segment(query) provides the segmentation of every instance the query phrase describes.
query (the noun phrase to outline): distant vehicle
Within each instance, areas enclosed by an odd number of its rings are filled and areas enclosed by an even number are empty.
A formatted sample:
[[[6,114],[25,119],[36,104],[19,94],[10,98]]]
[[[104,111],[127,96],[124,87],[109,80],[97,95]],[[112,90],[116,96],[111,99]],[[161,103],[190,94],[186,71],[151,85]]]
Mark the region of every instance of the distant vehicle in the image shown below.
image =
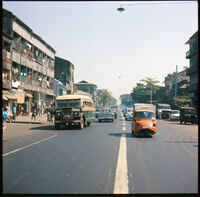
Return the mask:
[[[64,95],[62,96],[57,96],[55,104],[56,108],[55,115],[55,129],[59,129],[61,125],[65,125],[70,126],[73,124],[79,127],[79,129],[83,129],[86,125],[89,126],[92,121],[95,120],[94,112],[95,110],[94,106],[94,102],[92,98],[88,96],[82,95]]]
[[[132,120],[133,118],[133,111],[131,112],[127,112],[125,115],[125,120]]]
[[[117,106],[111,106],[111,110],[114,115],[114,118],[117,119],[117,113],[118,109]]]
[[[98,109],[96,109],[95,114],[95,118],[97,118],[100,112],[100,110]]]
[[[158,119],[165,118],[169,118],[169,114],[171,113],[171,108],[169,104],[157,104],[156,109],[156,115]]]
[[[152,104],[140,103],[135,103],[133,106],[133,114],[132,129],[132,133],[135,135],[149,135],[153,136],[152,135],[157,133],[157,128],[156,113],[155,115],[156,110],[156,106]]]
[[[197,124],[198,120],[197,112],[195,108],[189,107],[183,107],[181,108],[180,109],[180,123],[181,125],[183,121],[186,125],[188,123]]]
[[[114,117],[112,113],[111,112],[108,112],[104,113],[100,113],[98,116],[98,120],[99,122],[104,121],[112,121],[113,122],[114,121]]]
[[[117,120],[117,112],[113,112],[115,120],[116,118]]]
[[[124,112],[124,118],[128,112],[129,113],[133,112],[133,108],[126,108]]]
[[[180,118],[180,110],[171,110],[171,112],[169,116],[169,120],[173,120],[171,121],[175,120],[179,120]]]

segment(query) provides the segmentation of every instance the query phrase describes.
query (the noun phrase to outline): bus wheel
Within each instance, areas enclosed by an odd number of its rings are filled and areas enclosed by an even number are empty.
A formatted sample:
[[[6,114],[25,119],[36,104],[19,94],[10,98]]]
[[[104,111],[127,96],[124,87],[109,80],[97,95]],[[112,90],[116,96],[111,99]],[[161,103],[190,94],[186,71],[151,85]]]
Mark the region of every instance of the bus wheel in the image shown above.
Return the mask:
[[[60,124],[59,123],[55,123],[55,128],[56,130],[60,129]]]

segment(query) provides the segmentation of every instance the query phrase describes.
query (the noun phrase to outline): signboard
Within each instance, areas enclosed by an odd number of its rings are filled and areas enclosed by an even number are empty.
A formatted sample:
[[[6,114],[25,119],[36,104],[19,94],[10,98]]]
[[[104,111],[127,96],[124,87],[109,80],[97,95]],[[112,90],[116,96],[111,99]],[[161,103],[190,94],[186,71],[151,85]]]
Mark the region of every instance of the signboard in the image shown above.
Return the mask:
[[[25,93],[18,93],[17,96],[17,103],[22,104],[25,102]]]

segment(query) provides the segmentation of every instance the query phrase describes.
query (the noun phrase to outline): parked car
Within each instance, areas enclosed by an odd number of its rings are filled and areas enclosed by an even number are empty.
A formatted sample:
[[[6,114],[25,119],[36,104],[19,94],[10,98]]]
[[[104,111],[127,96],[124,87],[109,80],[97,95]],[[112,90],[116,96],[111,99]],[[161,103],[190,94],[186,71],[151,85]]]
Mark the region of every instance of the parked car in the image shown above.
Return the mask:
[[[99,122],[104,121],[112,121],[113,122],[114,121],[114,117],[112,113],[108,112],[104,113],[100,113],[98,116],[98,120]]]
[[[180,118],[180,110],[171,110],[171,113],[169,115],[169,120],[173,120],[171,121],[175,120],[179,120]]]
[[[180,123],[181,125],[183,121],[186,125],[188,123],[197,124],[198,120],[197,112],[195,108],[189,107],[182,107],[180,110]]]

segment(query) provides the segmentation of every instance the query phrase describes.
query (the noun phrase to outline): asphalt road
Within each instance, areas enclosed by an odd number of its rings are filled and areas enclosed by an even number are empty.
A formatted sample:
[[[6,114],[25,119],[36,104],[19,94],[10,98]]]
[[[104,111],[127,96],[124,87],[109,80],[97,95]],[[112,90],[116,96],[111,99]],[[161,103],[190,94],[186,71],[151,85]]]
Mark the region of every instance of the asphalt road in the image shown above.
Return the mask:
[[[94,122],[90,126],[80,130],[74,128],[68,129],[55,130],[52,125],[40,125],[9,123],[7,130],[3,135],[3,193],[9,194],[13,193],[18,194],[100,194],[125,193],[198,193],[198,125],[181,125],[177,122],[173,122],[164,120],[158,120],[158,134],[151,138],[145,137],[134,137],[131,133],[131,121],[124,121],[121,116],[113,122]]]

